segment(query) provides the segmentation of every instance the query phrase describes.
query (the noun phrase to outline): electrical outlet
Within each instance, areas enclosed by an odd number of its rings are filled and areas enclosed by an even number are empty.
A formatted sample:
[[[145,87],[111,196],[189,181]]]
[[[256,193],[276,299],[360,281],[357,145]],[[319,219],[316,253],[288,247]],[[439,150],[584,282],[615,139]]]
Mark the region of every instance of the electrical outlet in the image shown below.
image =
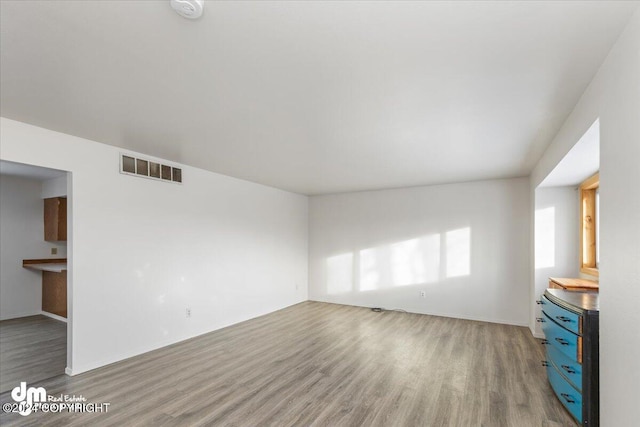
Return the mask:
[[[52,247],[51,250],[51,255],[56,255],[58,250],[58,248]]]
[[[426,291],[420,291],[420,295],[422,298],[426,298]]]
[[[191,308],[186,308],[186,317],[189,318],[191,317]]]

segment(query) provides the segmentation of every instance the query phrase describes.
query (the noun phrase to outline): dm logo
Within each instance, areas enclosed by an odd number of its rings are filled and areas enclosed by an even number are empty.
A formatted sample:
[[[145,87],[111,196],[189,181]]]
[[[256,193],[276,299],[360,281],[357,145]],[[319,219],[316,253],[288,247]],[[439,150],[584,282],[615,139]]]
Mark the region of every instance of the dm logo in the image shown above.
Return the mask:
[[[18,413],[23,416],[27,416],[33,411],[34,403],[46,402],[47,396],[45,388],[41,387],[31,387],[27,388],[26,382],[21,382],[20,386],[16,387],[12,390],[11,395],[15,402],[19,402],[19,409]]]

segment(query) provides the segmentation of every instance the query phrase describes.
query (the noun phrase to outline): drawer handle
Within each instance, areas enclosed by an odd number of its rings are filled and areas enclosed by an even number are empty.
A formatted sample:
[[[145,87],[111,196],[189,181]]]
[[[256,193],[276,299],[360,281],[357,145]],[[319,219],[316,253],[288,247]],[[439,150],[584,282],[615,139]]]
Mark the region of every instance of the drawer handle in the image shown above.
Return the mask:
[[[560,338],[555,338],[556,341],[562,345],[567,346],[570,344],[567,340]]]
[[[541,344],[544,345],[548,345],[550,344],[548,340],[545,339],[541,341]]]
[[[556,319],[558,319],[563,322],[571,322],[573,321],[569,318],[564,316],[556,316]]]
[[[542,318],[536,318],[536,321],[539,323],[543,323],[546,321]]]
[[[561,365],[561,366],[567,373],[571,374],[575,374],[577,371],[572,368],[571,366],[567,365]]]
[[[561,393],[561,396],[569,403],[574,403],[576,402],[569,394],[565,393]]]
[[[549,366],[549,362],[545,360],[541,362],[541,363],[543,367],[547,367]]]

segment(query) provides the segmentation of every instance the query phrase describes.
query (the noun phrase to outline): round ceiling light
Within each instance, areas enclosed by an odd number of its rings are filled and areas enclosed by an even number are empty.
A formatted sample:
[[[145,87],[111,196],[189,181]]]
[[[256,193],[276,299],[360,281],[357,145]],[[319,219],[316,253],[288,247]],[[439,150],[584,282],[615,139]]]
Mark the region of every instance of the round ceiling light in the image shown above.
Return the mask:
[[[180,15],[186,18],[191,19],[197,19],[202,15],[204,6],[204,0],[171,0],[171,7]]]

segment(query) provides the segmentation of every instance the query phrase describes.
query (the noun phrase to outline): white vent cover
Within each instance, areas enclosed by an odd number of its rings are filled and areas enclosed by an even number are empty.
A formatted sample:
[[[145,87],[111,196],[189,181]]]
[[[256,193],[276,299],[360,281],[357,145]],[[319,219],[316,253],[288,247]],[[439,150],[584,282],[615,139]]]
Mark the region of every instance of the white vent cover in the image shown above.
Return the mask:
[[[147,178],[155,179],[160,181],[176,183],[182,183],[182,169],[175,167],[163,164],[150,160],[138,158],[125,154],[121,154],[120,159],[120,172],[124,174]]]

